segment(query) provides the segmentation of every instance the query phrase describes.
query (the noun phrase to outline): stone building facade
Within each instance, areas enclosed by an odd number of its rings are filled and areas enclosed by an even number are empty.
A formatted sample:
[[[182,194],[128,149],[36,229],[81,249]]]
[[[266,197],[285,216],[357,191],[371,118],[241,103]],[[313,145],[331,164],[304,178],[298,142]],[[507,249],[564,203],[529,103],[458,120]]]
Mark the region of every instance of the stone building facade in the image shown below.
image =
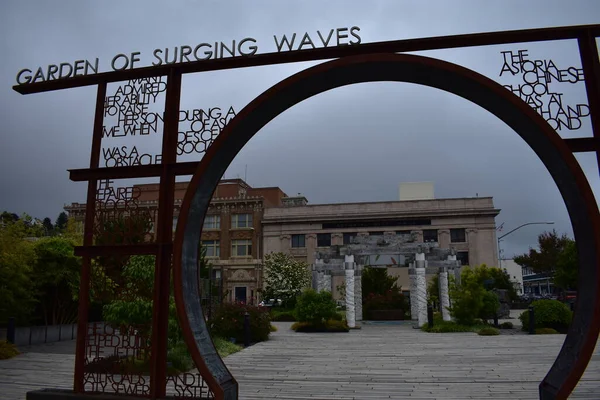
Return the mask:
[[[263,231],[264,253],[277,252],[291,253],[297,259],[313,264],[315,260],[315,253],[326,252],[333,246],[340,246],[351,243],[353,236],[379,236],[411,233],[416,236],[416,242],[437,242],[440,249],[454,248],[458,259],[464,265],[498,266],[495,216],[501,211],[494,207],[492,197],[416,200],[400,201],[309,205],[304,197],[283,198],[283,206],[266,209],[263,218]],[[408,267],[403,260],[392,258],[388,260],[377,259],[377,264],[387,264],[390,275],[398,276],[399,285],[405,290],[409,287]]]
[[[279,187],[253,188],[241,179],[228,179],[220,182],[214,193],[205,218],[201,244],[206,248],[206,255],[212,265],[213,279],[219,282],[227,301],[240,301],[256,304],[259,298],[259,290],[262,286],[262,258],[263,250],[262,217],[265,210],[271,207],[283,206],[282,199],[287,196]],[[158,206],[159,184],[143,184],[134,186],[139,193],[138,206],[156,210]],[[175,193],[174,230],[177,223],[181,203],[187,189],[188,182],[176,182]],[[85,204],[73,203],[64,207],[71,217],[82,223],[85,218]]]

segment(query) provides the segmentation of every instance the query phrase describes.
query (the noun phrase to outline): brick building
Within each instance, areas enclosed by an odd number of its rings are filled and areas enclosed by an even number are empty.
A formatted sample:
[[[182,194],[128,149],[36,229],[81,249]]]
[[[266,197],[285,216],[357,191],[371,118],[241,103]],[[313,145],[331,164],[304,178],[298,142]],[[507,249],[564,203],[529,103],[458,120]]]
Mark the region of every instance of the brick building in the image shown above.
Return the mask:
[[[282,206],[282,199],[287,196],[279,187],[253,188],[241,179],[227,179],[221,181],[214,193],[204,223],[202,243],[206,248],[206,255],[213,266],[213,278],[222,282],[223,293],[228,301],[236,300],[255,304],[258,297],[257,289],[262,286],[262,256],[263,252],[262,219],[265,208]],[[159,184],[142,184],[133,186],[139,194],[138,205],[155,211],[158,207]],[[180,206],[189,182],[176,182],[175,190],[174,228],[176,227]],[[83,222],[85,217],[85,204],[73,203],[63,208],[77,221]]]

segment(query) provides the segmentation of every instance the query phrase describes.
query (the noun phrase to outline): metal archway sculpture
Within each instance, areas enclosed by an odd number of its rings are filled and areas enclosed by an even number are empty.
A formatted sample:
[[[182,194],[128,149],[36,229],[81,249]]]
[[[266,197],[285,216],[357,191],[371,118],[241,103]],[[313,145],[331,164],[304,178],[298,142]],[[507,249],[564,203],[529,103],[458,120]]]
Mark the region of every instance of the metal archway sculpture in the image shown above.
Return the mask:
[[[200,306],[197,279],[198,244],[201,237],[202,223],[214,190],[230,163],[246,143],[267,123],[292,106],[314,95],[339,87],[357,83],[390,81],[413,83],[432,87],[456,94],[482,107],[503,121],[522,137],[538,156],[552,176],[564,200],[572,223],[579,254],[579,293],[573,320],[559,355],[539,387],[541,399],[564,399],[571,393],[585,370],[593,352],[600,328],[600,216],[593,193],[583,172],[567,145],[542,117],[523,101],[494,81],[469,69],[437,59],[405,54],[375,54],[360,56],[350,56],[321,64],[298,73],[280,82],[253,100],[228,124],[208,150],[196,170],[182,204],[174,245],[174,264],[175,296],[178,314],[185,338],[196,364],[218,399],[237,399],[237,383],[216,352],[207,330]]]

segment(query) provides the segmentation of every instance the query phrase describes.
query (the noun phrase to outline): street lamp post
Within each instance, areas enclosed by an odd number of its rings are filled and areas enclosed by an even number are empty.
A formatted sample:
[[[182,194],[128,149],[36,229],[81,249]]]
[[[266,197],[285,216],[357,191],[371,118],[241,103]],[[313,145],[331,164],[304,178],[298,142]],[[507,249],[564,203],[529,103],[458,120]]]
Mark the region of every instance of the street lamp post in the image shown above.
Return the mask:
[[[521,225],[513,229],[505,234],[497,238],[498,246],[498,260],[500,265],[501,263],[501,256],[500,243],[501,239],[524,227],[530,225],[543,225],[541,224],[547,225],[551,225],[555,223],[553,222],[530,222]]]

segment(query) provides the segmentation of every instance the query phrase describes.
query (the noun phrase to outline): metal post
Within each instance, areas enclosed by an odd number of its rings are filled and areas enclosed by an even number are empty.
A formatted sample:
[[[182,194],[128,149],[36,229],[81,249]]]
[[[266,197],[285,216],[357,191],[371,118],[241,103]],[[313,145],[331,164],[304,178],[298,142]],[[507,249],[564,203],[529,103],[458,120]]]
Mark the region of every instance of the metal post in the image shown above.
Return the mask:
[[[77,328],[74,381],[74,392],[79,393],[84,393],[84,371],[86,348],[86,343],[88,332],[89,303],[91,272],[91,257],[85,254],[82,258],[79,293],[79,300]],[[107,84],[105,82],[98,84],[91,151],[90,165],[90,169],[97,169],[99,165],[101,148],[102,132],[104,121],[104,105],[106,94]],[[96,209],[96,205],[97,179],[90,179],[88,184],[84,230],[83,246],[93,246],[94,224]]]
[[[535,313],[534,308],[533,306],[529,306],[528,310],[529,312],[529,334],[535,334]]]
[[[8,319],[7,332],[7,341],[10,343],[15,344],[15,318],[13,317],[9,317]]]
[[[427,314],[428,324],[429,328],[432,328],[434,326],[433,315],[433,308],[432,304],[428,304],[427,307]]]
[[[170,273],[172,253],[175,176],[172,166],[177,162],[177,155],[178,115],[180,103],[181,81],[181,72],[172,68],[168,76],[165,104],[164,125],[162,143],[162,169],[160,178],[159,191],[157,242],[159,246],[155,263],[156,267],[154,286],[151,347],[150,392],[151,398],[160,398],[165,396],[166,392],[167,366],[167,341],[170,287]]]
[[[244,317],[244,346],[247,347],[250,345],[251,336],[250,327],[250,314],[247,312],[245,312]]]

